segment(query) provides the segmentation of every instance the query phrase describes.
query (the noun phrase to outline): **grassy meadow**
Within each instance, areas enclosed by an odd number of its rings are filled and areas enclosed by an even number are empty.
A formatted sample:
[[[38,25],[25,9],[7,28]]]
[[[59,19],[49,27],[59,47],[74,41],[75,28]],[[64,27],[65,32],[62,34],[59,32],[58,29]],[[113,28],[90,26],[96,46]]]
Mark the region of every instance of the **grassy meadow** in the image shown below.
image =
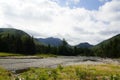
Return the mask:
[[[31,56],[31,55],[25,55],[17,53],[12,53],[0,52],[0,57],[8,57],[12,56],[12,57],[16,56],[18,57],[21,56],[19,57],[26,56]],[[57,55],[51,54],[40,54],[39,53],[32,55],[32,56],[35,56],[39,58],[44,58],[53,57],[57,57]]]
[[[11,74],[13,73],[2,68],[0,68],[0,80],[14,80],[15,78],[13,74]]]
[[[0,52],[0,57],[4,57],[11,56],[24,56],[21,54],[9,53],[4,52]]]
[[[79,65],[69,66],[63,67],[60,65],[56,68],[30,68],[28,71],[21,73],[17,76],[12,76],[14,75],[10,72],[1,68],[0,69],[0,80],[120,80],[120,65],[108,64],[104,64],[102,65]]]
[[[109,64],[111,65],[83,65],[71,66],[63,67],[59,65],[58,67],[54,69],[48,68],[31,68],[29,71],[22,73],[19,77],[25,80],[120,80],[120,65],[113,65]]]

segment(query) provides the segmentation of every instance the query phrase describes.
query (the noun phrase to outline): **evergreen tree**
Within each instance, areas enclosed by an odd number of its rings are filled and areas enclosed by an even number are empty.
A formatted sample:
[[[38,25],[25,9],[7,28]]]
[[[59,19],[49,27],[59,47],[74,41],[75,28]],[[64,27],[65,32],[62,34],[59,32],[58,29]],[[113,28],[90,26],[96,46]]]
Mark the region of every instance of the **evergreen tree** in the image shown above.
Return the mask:
[[[66,40],[64,39],[63,38],[62,44],[63,45],[59,46],[59,54],[64,55],[69,55],[70,54],[68,48],[68,44]]]
[[[30,37],[26,36],[25,35],[24,39],[21,39],[20,35],[16,36],[9,34],[5,34],[7,35],[3,35],[1,36],[0,34],[0,51],[3,52],[8,52],[17,53],[21,53],[26,54],[24,53],[31,54],[35,54],[36,52],[36,47],[34,41],[34,39]]]
[[[33,38],[27,37],[24,38],[23,47],[24,53],[26,53],[28,55],[35,54],[36,52],[35,44],[33,40]]]

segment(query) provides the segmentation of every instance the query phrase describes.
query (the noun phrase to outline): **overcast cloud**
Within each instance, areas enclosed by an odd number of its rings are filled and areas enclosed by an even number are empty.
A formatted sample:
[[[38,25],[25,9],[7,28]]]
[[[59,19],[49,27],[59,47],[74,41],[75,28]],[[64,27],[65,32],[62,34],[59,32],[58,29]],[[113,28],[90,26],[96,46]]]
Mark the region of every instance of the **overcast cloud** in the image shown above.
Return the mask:
[[[59,0],[0,0],[0,27],[10,27],[19,29],[23,30],[27,32],[35,37],[51,37],[65,38],[69,43],[73,45],[77,44],[81,42],[88,42],[92,44],[96,44],[102,41],[115,35],[120,33],[120,0],[113,0],[109,2],[107,2],[107,0],[98,0],[101,1],[106,1],[106,2],[104,5],[100,6],[98,10],[88,10],[84,8],[76,7],[78,8],[71,8],[68,6],[61,6],[58,4]],[[80,2],[80,0],[67,0],[67,1],[69,4],[74,1],[75,5],[76,4]]]

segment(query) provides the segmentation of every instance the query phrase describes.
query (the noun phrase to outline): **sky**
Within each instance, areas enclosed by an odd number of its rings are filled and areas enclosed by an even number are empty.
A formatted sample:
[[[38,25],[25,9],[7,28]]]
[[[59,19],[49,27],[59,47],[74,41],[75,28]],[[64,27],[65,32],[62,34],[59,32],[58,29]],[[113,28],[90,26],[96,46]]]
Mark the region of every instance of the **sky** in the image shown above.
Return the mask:
[[[36,38],[42,38],[53,37],[62,39],[65,38],[68,42],[69,44],[74,45],[84,42],[88,42],[95,45],[106,39],[107,39],[118,34],[120,34],[120,0],[0,0],[0,28],[14,28],[19,29],[25,31]]]

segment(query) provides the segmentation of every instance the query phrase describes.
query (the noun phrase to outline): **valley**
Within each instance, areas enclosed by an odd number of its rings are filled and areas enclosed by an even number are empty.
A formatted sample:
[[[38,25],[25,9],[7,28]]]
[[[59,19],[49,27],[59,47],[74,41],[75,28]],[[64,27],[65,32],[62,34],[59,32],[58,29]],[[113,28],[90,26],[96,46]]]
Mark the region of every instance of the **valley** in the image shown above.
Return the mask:
[[[34,56],[25,56],[27,57],[22,57],[22,59],[18,57],[15,58],[15,57],[0,58],[0,66],[8,70],[13,71],[25,69],[32,67],[41,67],[46,68],[44,67],[49,68],[55,68],[59,65],[67,66],[72,65],[79,65],[83,64],[88,65],[93,65],[108,64],[115,64],[119,65],[120,64],[120,60],[118,59],[103,58],[97,57],[88,57],[82,56],[84,57],[80,56],[60,56],[56,57],[42,58],[38,58]]]
[[[119,34],[108,39],[96,45],[89,44],[88,42],[81,43],[77,45],[73,46],[68,43],[65,39],[61,40],[57,38],[48,38],[44,39],[40,38],[37,39],[31,36],[25,32],[20,30],[8,28],[1,28],[0,31],[0,80],[81,80],[79,79],[86,80],[120,80],[120,49],[119,51],[120,45],[120,34]]]

